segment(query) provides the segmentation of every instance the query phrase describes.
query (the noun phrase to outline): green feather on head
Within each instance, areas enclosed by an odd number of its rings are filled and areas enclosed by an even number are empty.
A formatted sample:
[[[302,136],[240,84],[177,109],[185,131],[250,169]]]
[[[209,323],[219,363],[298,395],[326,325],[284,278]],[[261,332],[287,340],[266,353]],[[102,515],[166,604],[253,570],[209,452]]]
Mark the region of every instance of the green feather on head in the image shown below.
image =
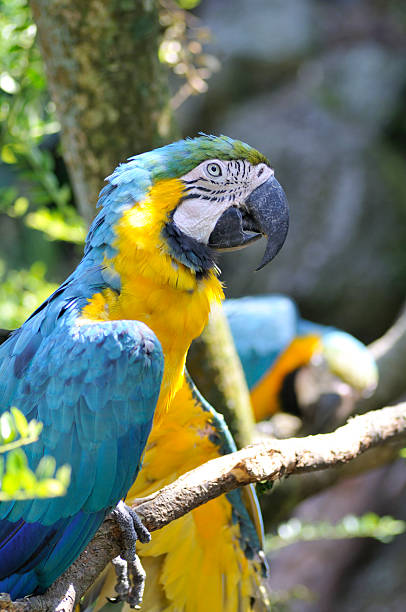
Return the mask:
[[[218,136],[201,134],[196,137],[178,141],[144,154],[131,158],[131,161],[138,163],[147,169],[153,174],[154,180],[158,180],[166,178],[177,178],[187,173],[202,162],[210,159],[233,160],[246,160],[253,165],[264,163],[270,167],[270,162],[265,156],[249,145],[241,141],[222,135]]]

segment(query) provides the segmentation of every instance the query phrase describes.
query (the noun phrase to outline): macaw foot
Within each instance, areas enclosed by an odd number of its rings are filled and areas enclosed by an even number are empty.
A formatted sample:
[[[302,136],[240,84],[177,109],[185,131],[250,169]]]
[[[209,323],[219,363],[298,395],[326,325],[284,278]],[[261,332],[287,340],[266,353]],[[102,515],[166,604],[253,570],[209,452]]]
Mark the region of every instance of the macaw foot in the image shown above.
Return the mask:
[[[117,580],[115,588],[118,597],[108,598],[111,603],[117,603],[125,600],[132,608],[139,609],[142,602],[146,575],[139,558],[136,553],[136,541],[138,540],[144,543],[149,542],[151,538],[150,534],[144,526],[135,511],[125,504],[121,500],[113,512],[122,532],[125,548],[120,556],[115,558],[112,562],[116,572]]]

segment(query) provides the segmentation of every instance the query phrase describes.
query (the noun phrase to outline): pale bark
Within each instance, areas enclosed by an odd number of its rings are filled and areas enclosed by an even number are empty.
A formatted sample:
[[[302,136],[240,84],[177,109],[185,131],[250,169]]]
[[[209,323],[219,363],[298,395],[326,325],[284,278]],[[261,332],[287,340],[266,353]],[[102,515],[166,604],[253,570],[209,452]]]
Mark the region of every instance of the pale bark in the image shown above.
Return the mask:
[[[369,347],[377,363],[379,375],[379,379],[377,389],[371,397],[361,401],[357,405],[355,410],[359,413],[363,413],[398,400],[406,391],[406,307],[401,313],[398,318],[385,334],[375,341]]]

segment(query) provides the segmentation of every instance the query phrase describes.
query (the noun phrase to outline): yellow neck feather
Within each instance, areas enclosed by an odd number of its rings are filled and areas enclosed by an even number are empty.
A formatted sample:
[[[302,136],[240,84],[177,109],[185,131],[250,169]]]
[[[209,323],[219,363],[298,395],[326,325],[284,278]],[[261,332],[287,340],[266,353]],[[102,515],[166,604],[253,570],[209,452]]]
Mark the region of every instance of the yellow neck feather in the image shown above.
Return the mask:
[[[182,182],[176,179],[167,179],[159,182],[152,187],[146,199],[124,213],[115,228],[117,237],[113,246],[117,249],[117,255],[104,263],[120,275],[121,291],[119,295],[108,289],[94,295],[82,311],[83,318],[94,320],[132,319],[142,321],[152,329],[161,343],[165,360],[163,380],[156,411],[158,416],[166,410],[172,398],[182,383],[186,354],[193,339],[201,333],[207,321],[211,305],[224,297],[221,285],[214,272],[210,272],[207,278],[198,279],[191,269],[173,260],[161,235],[162,230],[171,212],[180,200],[184,188]]]

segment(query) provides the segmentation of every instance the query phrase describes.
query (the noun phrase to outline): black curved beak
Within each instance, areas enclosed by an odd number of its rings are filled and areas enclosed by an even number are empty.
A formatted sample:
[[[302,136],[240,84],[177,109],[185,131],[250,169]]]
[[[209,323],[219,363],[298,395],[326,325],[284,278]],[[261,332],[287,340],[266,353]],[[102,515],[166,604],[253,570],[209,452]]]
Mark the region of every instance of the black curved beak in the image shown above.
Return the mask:
[[[263,236],[267,236],[267,244],[263,258],[257,270],[261,269],[275,257],[285,242],[289,224],[289,213],[287,200],[282,187],[275,178],[271,178],[252,192],[241,208],[231,207],[224,212],[218,220],[210,236],[208,245],[217,250],[234,250],[242,248]]]

